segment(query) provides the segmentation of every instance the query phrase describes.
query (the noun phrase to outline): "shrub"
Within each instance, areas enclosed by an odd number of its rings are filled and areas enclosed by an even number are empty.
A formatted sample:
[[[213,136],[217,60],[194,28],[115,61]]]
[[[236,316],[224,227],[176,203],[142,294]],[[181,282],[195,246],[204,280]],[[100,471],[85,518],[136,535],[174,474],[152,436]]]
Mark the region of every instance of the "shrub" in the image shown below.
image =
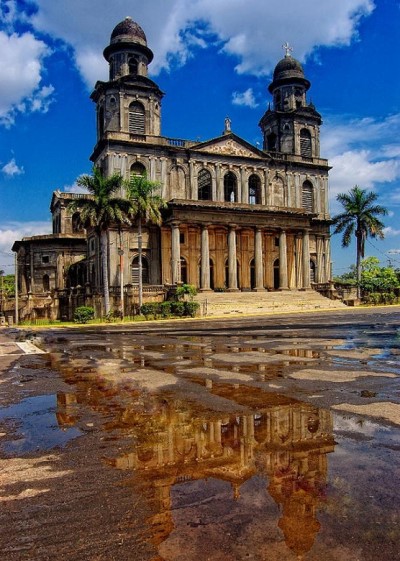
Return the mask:
[[[171,305],[171,313],[179,317],[183,317],[185,314],[185,302],[181,302],[179,301],[177,302],[172,302]]]
[[[140,313],[146,317],[147,320],[151,315],[154,319],[159,313],[159,303],[157,302],[150,302],[142,305],[140,309]]]
[[[185,316],[194,317],[195,317],[201,305],[197,302],[189,301],[185,302],[184,301],[185,309]]]
[[[122,319],[122,313],[118,310],[112,310],[114,311],[110,311],[106,316],[106,322],[110,322],[109,323],[118,321]]]
[[[93,319],[94,317],[95,312],[93,307],[85,306],[81,306],[77,308],[76,309],[74,313],[74,322],[76,323],[80,323],[84,324]]]
[[[160,311],[162,317],[165,318],[169,317],[171,314],[171,302],[167,301],[163,302],[159,305]]]
[[[179,300],[183,299],[187,294],[191,300],[197,294],[197,290],[195,286],[190,284],[183,284],[182,286],[178,286],[176,289],[176,298]]]

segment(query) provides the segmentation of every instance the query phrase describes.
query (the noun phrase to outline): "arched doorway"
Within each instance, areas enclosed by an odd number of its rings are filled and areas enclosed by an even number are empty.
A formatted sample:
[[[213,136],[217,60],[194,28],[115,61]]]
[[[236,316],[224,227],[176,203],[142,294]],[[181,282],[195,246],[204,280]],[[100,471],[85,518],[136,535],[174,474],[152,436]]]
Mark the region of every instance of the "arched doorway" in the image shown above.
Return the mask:
[[[180,278],[182,283],[184,284],[188,284],[188,270],[186,258],[182,257],[180,259]]]
[[[255,259],[253,258],[250,263],[250,283],[251,289],[257,288],[256,287],[255,268]]]
[[[229,288],[229,268],[228,259],[226,259],[225,264],[225,284],[226,288]],[[240,288],[240,268],[239,261],[236,261],[237,265],[237,288]]]
[[[314,261],[312,260],[310,260],[310,281],[311,283],[315,283],[316,281],[316,266]]]
[[[211,258],[209,260],[210,280],[210,290],[214,290],[215,285],[214,284],[214,264]],[[199,286],[201,289],[201,260],[199,260],[198,265],[198,272]]]
[[[273,266],[274,278],[274,289],[277,290],[279,289],[280,284],[279,265],[279,259],[276,259],[274,262]]]

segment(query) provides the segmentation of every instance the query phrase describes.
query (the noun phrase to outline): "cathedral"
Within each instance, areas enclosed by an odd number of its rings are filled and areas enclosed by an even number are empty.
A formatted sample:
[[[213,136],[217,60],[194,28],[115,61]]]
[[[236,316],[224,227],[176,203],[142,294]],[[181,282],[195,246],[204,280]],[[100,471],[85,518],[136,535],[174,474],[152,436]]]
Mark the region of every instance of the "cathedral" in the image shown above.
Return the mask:
[[[330,246],[328,198],[328,161],[320,157],[320,135],[321,116],[306,98],[310,85],[299,62],[291,56],[288,45],[284,57],[276,66],[268,88],[272,99],[259,123],[263,139],[262,150],[234,134],[228,117],[221,135],[204,142],[170,138],[161,134],[161,118],[163,93],[157,84],[148,77],[148,68],[153,58],[144,30],[128,16],[114,28],[103,54],[109,66],[109,81],[98,81],[91,95],[97,115],[97,139],[90,159],[105,175],[120,174],[126,179],[133,175],[144,175],[159,183],[161,194],[167,203],[161,226],[143,224],[143,265],[142,278],[146,295],[165,294],[167,288],[182,283],[192,284],[200,291],[263,291],[310,290],[330,281]],[[45,295],[54,317],[67,317],[69,290],[79,294],[76,304],[88,303],[88,297],[101,292],[103,282],[100,264],[100,244],[94,232],[81,230],[77,218],[67,210],[70,200],[80,195],[55,191],[51,203],[53,234],[28,238],[15,242],[13,248],[17,253],[19,286],[22,295]],[[132,295],[138,283],[138,234],[134,228],[116,228],[108,230],[108,255],[111,295],[121,289]],[[37,305],[36,315],[44,314],[44,306]]]

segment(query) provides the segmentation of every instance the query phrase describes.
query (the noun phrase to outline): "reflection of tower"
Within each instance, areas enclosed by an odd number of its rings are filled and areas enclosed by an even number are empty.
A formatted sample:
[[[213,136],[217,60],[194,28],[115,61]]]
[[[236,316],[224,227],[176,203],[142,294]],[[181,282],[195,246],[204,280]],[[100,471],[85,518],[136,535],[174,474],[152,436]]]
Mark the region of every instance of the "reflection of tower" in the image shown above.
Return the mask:
[[[327,473],[327,453],[333,452],[332,421],[329,411],[317,410],[305,405],[299,408],[292,408],[290,412],[291,424],[296,427],[295,431],[289,429],[290,441],[281,448],[288,448],[285,453],[281,450],[272,453],[268,473],[270,481],[268,491],[277,504],[282,505],[282,515],[278,524],[284,535],[286,545],[301,559],[312,547],[321,525],[317,519],[317,510],[324,497]],[[300,433],[303,438],[296,438]]]
[[[57,405],[56,416],[58,424],[62,428],[70,427],[76,424],[77,420],[77,398],[75,394],[71,393],[61,392],[57,392]]]

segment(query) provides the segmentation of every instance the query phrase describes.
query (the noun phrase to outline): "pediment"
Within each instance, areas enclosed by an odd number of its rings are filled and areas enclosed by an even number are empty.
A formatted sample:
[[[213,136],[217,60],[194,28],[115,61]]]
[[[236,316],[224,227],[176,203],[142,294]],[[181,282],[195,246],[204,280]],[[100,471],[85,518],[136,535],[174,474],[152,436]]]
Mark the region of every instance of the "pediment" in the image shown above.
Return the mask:
[[[226,137],[221,137],[217,139],[209,141],[193,148],[200,152],[232,156],[236,156],[250,158],[255,158],[259,159],[263,155],[257,148],[253,148],[251,145],[237,137],[230,136]]]

